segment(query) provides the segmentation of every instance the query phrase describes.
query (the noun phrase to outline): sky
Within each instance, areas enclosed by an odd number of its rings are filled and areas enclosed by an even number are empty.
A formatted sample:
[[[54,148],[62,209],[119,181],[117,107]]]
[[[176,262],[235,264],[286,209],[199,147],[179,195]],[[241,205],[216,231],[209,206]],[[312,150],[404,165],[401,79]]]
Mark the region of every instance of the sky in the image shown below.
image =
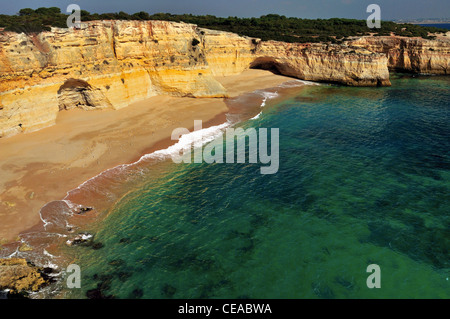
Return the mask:
[[[151,13],[156,13],[160,12],[178,14],[188,13],[201,15],[208,14],[224,17],[232,16],[243,17],[258,17],[265,14],[274,13],[289,17],[310,18],[330,18],[334,17],[345,18],[367,19],[370,14],[366,12],[367,6],[372,3],[378,4],[381,9],[381,20],[430,18],[450,18],[450,0],[444,0],[11,0],[0,0],[0,14],[16,14],[21,8],[60,7],[64,13],[69,4],[77,4],[84,10],[94,13],[102,13],[123,11],[129,13],[144,11]]]

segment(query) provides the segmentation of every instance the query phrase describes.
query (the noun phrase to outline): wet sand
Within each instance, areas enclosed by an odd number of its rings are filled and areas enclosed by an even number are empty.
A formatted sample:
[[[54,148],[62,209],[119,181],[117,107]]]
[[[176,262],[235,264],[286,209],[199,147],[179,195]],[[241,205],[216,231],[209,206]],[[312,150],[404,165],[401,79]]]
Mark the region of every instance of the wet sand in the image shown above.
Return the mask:
[[[50,201],[63,199],[68,191],[75,188],[85,181],[105,170],[126,163],[131,163],[152,150],[166,148],[170,142],[170,137],[173,130],[179,127],[193,128],[194,120],[202,120],[205,127],[219,124],[225,122],[225,115],[228,109],[224,99],[201,99],[158,96],[135,103],[119,110],[84,111],[79,109],[60,112],[55,125],[36,132],[18,135],[5,139],[0,139],[0,244],[14,240],[22,232],[32,227],[40,222],[39,212],[41,207]],[[239,75],[216,78],[227,90],[231,98],[244,93],[275,86],[293,79],[261,70],[248,70]]]

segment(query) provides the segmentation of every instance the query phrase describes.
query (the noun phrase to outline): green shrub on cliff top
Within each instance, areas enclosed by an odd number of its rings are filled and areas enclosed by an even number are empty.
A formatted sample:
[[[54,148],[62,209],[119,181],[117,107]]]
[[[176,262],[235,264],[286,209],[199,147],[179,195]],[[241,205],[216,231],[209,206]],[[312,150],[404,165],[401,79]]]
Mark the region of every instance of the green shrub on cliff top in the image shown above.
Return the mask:
[[[205,28],[233,32],[245,36],[260,38],[264,40],[275,40],[287,42],[339,42],[349,37],[373,34],[378,35],[389,35],[393,33],[401,36],[429,38],[428,33],[445,32],[449,30],[409,24],[399,24],[388,21],[383,21],[380,29],[369,29],[364,20],[333,18],[329,19],[303,19],[274,14],[263,15],[259,18],[245,18],[231,17],[225,18],[209,15],[197,16],[190,14],[175,15],[168,13],[156,13],[151,15],[142,11],[131,15],[125,12],[114,13],[92,14],[82,9],[81,14],[82,21],[103,20],[160,20],[191,23]],[[39,8],[35,10],[29,8],[21,9],[17,15],[10,16],[6,15],[0,15],[0,26],[10,31],[21,32],[37,32],[49,30],[51,26],[65,28],[68,15],[61,13],[60,9],[56,7],[50,8]]]

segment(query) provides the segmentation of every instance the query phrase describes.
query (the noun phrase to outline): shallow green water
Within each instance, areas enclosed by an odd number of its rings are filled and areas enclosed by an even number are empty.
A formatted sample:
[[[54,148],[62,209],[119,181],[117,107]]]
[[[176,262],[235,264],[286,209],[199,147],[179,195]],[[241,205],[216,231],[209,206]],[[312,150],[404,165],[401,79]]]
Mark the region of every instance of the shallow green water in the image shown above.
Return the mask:
[[[450,298],[450,158],[450,79],[443,77],[413,77],[409,76],[395,76],[390,88],[353,88],[327,85],[306,87],[294,97],[266,107],[258,119],[241,123],[243,127],[280,128],[280,169],[276,175],[260,175],[260,164],[158,164],[146,173],[145,182],[138,184],[113,206],[105,218],[86,230],[95,232],[95,241],[103,243],[103,248],[97,250],[87,247],[71,248],[82,271],[82,288],[68,291],[70,297],[85,298],[87,291],[98,288],[104,296],[112,295],[118,298]],[[381,289],[369,289],[366,284],[368,264],[378,264],[381,269]]]

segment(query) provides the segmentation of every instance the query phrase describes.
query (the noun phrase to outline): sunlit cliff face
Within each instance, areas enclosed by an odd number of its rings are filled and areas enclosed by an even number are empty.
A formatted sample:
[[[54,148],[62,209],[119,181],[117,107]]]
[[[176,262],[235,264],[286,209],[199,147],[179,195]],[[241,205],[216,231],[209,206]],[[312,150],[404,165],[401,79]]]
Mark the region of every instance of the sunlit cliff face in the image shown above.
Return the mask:
[[[53,28],[51,32],[28,35],[6,32],[0,34],[0,138],[53,125],[60,110],[79,107],[87,110],[101,108],[122,108],[133,102],[157,95],[166,94],[177,96],[227,98],[227,90],[213,77],[238,74],[249,68],[269,69],[281,74],[307,80],[339,83],[354,86],[382,86],[389,85],[388,57],[383,46],[379,47],[377,43],[368,41],[354,42],[355,46],[339,45],[287,43],[241,37],[232,33],[203,29],[191,24],[162,21],[92,21],[79,30]],[[445,50],[440,52],[442,61],[448,61],[449,42],[445,42]],[[432,59],[430,73],[435,71],[434,64]],[[390,59],[396,54],[391,52]]]

